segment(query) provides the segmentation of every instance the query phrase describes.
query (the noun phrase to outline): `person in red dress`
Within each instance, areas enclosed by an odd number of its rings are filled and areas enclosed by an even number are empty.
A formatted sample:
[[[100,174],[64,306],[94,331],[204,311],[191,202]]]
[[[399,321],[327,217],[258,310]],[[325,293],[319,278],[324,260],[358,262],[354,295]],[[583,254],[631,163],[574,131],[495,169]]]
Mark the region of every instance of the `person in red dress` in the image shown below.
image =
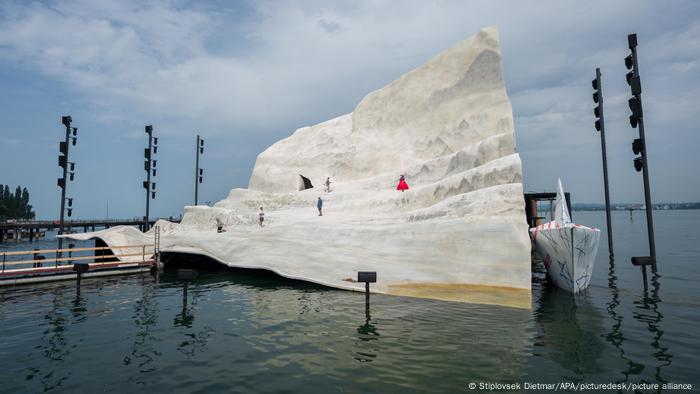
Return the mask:
[[[397,190],[399,190],[403,192],[406,190],[410,189],[409,188],[408,184],[406,183],[404,175],[401,175],[397,186]]]

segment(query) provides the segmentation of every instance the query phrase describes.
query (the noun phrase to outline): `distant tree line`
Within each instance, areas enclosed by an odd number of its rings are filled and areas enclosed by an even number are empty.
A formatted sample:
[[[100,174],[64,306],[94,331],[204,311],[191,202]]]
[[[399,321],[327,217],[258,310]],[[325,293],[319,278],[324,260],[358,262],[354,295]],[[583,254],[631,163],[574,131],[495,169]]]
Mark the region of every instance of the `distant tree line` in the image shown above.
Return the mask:
[[[29,193],[27,189],[17,186],[14,193],[11,193],[9,186],[0,184],[0,220],[13,219],[35,219],[35,213],[32,206],[29,203]]]

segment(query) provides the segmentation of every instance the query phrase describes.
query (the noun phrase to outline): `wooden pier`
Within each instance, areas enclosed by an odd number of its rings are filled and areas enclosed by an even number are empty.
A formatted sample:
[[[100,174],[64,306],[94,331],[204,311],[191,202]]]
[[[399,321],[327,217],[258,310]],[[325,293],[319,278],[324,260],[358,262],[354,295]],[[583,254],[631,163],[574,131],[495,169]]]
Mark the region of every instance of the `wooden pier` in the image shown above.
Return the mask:
[[[85,277],[115,275],[119,275],[142,272],[146,272],[156,267],[158,251],[157,244],[141,244],[137,245],[114,246],[108,247],[104,246],[87,248],[51,249],[24,251],[14,251],[0,252],[2,267],[0,271],[0,286],[11,286],[20,284],[79,279],[79,276]],[[74,256],[73,253],[84,253],[93,251],[93,255]],[[114,254],[112,250],[126,250],[126,253]],[[16,261],[17,256],[32,256]],[[47,258],[44,254],[54,254],[53,258]]]
[[[28,239],[32,241],[37,238],[42,238],[46,231],[54,230],[58,230],[60,226],[60,221],[8,221],[4,222],[0,222],[0,241]],[[119,225],[134,226],[143,231],[145,221],[137,219],[102,219],[100,220],[72,220],[64,222],[64,233],[73,233],[81,229],[85,232],[94,231],[101,228],[105,229]],[[176,223],[180,223],[180,219],[168,218],[166,220]],[[158,219],[149,220],[149,228],[153,226]]]
[[[31,242],[35,239],[45,237],[46,230],[40,229],[30,228],[26,229],[21,227],[11,227],[0,227],[0,242],[9,240],[14,241],[18,241],[29,238]]]

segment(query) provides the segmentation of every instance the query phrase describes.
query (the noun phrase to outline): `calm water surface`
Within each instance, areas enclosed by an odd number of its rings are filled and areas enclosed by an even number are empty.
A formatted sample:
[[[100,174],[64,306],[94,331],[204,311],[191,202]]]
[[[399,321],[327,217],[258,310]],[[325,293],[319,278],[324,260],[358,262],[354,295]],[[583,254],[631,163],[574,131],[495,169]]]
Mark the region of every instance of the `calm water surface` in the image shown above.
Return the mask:
[[[373,295],[370,316],[365,315],[363,294],[323,288],[259,272],[243,271],[205,271],[188,286],[187,299],[183,298],[183,285],[171,270],[155,276],[149,274],[84,280],[79,296],[72,282],[0,289],[0,392],[190,392],[467,392],[469,382],[629,382],[690,383],[699,388],[700,343],[697,326],[700,316],[700,298],[697,287],[700,276],[700,241],[696,225],[700,220],[700,211],[656,211],[655,219],[660,275],[644,294],[639,268],[631,267],[629,256],[648,254],[644,213],[636,212],[632,221],[627,212],[614,212],[616,261],[609,263],[606,237],[603,233],[595,272],[587,294],[575,297],[550,287],[538,263],[533,274],[533,309],[529,310]],[[574,212],[575,221],[605,229],[603,212]],[[1,249],[24,249],[55,246],[54,242],[42,241],[31,244],[0,244]]]

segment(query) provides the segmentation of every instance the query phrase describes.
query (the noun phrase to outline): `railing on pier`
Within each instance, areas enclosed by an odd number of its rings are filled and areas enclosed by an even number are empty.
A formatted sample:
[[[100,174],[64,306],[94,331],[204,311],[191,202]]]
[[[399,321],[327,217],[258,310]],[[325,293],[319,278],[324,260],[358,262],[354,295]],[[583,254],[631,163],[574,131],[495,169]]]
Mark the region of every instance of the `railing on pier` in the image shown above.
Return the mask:
[[[131,259],[118,262],[123,264],[130,263],[137,263],[139,262],[144,264],[152,262],[156,251],[156,244],[138,244],[133,245],[98,247],[72,248],[64,249],[49,249],[25,251],[14,251],[0,252],[2,255],[2,274],[17,273],[27,271],[38,272],[52,270],[72,264],[75,261],[83,261],[90,260],[95,261],[89,266],[97,268],[106,264],[114,263],[114,259],[118,259],[126,257]],[[140,251],[136,253],[111,254],[76,256],[72,256],[72,253],[78,252],[123,250],[124,249],[135,249]],[[28,260],[13,260],[14,256],[22,256],[25,255],[33,255],[33,258]],[[30,265],[32,267],[14,268],[8,269],[7,266]],[[53,253],[55,257],[49,258],[39,255]],[[64,253],[68,253],[70,257],[62,257]],[[12,259],[7,261],[8,256]],[[103,261],[108,259],[111,261]]]
[[[129,218],[125,219],[72,219],[64,221],[64,226],[72,225],[73,227],[90,226],[94,225],[99,226],[106,224],[112,225],[127,224],[140,224],[144,222],[144,220],[140,218]],[[0,226],[5,227],[26,227],[30,226],[46,228],[47,227],[53,228],[59,225],[59,221],[55,220],[45,220],[22,219],[18,220],[14,220],[0,221]],[[161,219],[175,223],[179,223],[182,219],[173,217],[166,218],[153,218],[149,220],[149,223],[155,223]]]
[[[59,229],[60,225],[59,221],[43,220],[12,220],[8,221],[0,221],[0,242],[9,239],[19,240],[25,238],[34,239],[36,234],[40,237],[44,236],[43,230],[49,231]],[[85,233],[90,229],[93,231],[98,227],[108,228],[120,225],[131,226],[135,226],[142,230],[154,226],[159,219],[155,218],[149,221],[148,227],[142,219],[135,218],[133,219],[104,219],[82,220],[68,220],[64,222],[64,234],[73,232],[73,230],[82,227]],[[162,219],[174,223],[179,223],[181,219],[171,217]]]

